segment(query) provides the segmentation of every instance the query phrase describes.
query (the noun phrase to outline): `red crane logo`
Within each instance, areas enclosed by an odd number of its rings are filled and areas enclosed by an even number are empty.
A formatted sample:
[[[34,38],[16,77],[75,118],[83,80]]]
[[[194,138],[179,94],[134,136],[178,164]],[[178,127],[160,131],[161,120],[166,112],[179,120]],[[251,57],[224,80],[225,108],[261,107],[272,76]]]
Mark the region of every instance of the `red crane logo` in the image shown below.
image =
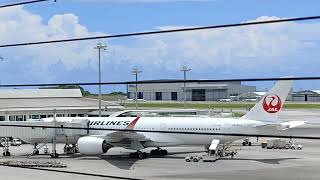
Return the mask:
[[[263,107],[266,112],[271,113],[275,113],[279,111],[280,111],[282,103],[280,97],[278,95],[274,94],[268,94],[264,97],[263,102]]]

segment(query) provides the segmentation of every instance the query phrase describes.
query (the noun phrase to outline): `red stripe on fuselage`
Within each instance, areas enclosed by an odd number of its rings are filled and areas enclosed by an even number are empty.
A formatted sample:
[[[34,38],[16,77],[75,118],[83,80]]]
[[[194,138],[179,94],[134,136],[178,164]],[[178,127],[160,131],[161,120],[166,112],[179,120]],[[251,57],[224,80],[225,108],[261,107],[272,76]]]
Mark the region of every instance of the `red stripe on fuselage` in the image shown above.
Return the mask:
[[[139,119],[141,117],[137,117],[125,128],[128,129],[133,129],[135,125]]]

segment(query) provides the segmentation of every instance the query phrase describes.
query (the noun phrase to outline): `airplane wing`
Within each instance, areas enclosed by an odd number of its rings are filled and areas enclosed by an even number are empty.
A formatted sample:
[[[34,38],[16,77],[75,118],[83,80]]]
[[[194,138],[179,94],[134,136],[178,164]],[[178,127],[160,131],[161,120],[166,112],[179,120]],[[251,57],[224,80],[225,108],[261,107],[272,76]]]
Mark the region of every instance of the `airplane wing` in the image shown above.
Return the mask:
[[[97,137],[102,138],[106,140],[107,143],[113,146],[123,147],[125,148],[138,150],[144,148],[142,144],[143,143],[147,141],[151,141],[142,133],[129,131],[115,131],[105,135],[99,135],[94,137]],[[124,129],[134,129],[135,124],[137,123],[140,118],[141,117],[137,117]]]
[[[142,144],[143,143],[147,141],[150,141],[144,134],[136,132],[130,132],[120,131],[116,131],[118,132],[113,132],[109,134],[108,134],[103,138],[105,139],[107,143],[111,144],[113,146],[123,147],[125,148],[138,150],[144,148]]]
[[[281,123],[280,124],[278,127],[279,129],[284,130],[294,128],[308,123],[308,121],[290,121]]]
[[[303,125],[307,124],[309,122],[307,121],[287,121],[289,122],[275,123],[265,124],[257,126],[257,128],[262,129],[266,129],[264,130],[270,129],[285,130],[297,127]]]
[[[129,149],[139,150],[149,146],[162,146],[175,145],[181,143],[181,140],[175,138],[166,134],[162,134],[149,132],[145,132],[123,131],[115,131],[105,135],[96,135],[93,137],[98,137],[104,139],[109,145],[114,146],[121,147]],[[134,129],[135,124],[136,124],[140,117],[136,117],[125,129]]]

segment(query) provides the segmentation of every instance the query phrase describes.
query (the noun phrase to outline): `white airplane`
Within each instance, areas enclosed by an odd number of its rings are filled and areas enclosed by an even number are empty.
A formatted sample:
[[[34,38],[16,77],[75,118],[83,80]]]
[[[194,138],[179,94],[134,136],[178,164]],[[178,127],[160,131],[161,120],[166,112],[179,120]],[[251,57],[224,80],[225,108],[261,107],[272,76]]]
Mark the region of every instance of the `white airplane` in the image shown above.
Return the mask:
[[[133,131],[120,131],[90,130],[89,135],[79,138],[77,143],[79,152],[85,155],[99,155],[105,153],[112,147],[122,147],[127,149],[136,150],[136,152],[129,155],[140,158],[145,158],[149,154],[140,152],[143,148],[156,147],[157,149],[151,151],[151,154],[166,155],[167,151],[159,148],[163,147],[187,145],[205,146],[211,151],[216,152],[217,148],[231,143],[236,140],[243,139],[245,137],[234,136],[214,135],[186,134],[173,132],[210,133],[217,133],[262,134],[260,133],[277,135],[280,131],[295,127],[306,123],[306,121],[293,121],[281,123],[278,122],[278,115],[281,110],[292,84],[292,80],[283,80],[277,82],[271,90],[246,114],[242,118],[237,118],[181,117],[105,117],[101,118],[97,117],[83,118],[89,120],[90,128],[121,129],[127,129]],[[166,131],[166,133],[156,132],[139,132],[139,130],[146,131]]]
[[[100,155],[106,153],[111,147],[121,147],[137,151],[129,156],[144,158],[149,154],[141,152],[142,148],[155,147],[150,153],[152,155],[166,155],[167,151],[163,147],[187,145],[205,146],[212,154],[216,153],[220,150],[224,151],[227,146],[236,140],[245,138],[240,136],[221,135],[223,134],[258,134],[277,135],[284,130],[305,124],[307,121],[293,121],[280,123],[278,120],[278,115],[281,110],[292,84],[292,80],[283,80],[277,82],[271,90],[263,96],[259,102],[245,115],[240,118],[221,118],[199,117],[66,117],[56,118],[57,122],[65,123],[58,126],[72,126],[72,122],[80,121],[89,123],[89,129],[80,134],[71,134],[75,131],[69,130],[69,138],[62,136],[57,137],[56,141],[60,143],[77,143],[79,152],[85,155]],[[39,133],[45,135],[48,142],[51,142],[52,136],[48,137],[45,133],[49,133],[50,128],[34,128],[30,130],[29,128],[19,129],[19,131],[8,130],[15,127],[3,127],[0,133],[5,137],[18,137],[27,142],[35,143],[45,141],[40,137]],[[53,125],[53,118],[47,118],[42,122],[2,122],[3,124],[28,125]],[[40,133],[41,130],[45,130],[45,132]],[[215,132],[220,135],[213,135]]]

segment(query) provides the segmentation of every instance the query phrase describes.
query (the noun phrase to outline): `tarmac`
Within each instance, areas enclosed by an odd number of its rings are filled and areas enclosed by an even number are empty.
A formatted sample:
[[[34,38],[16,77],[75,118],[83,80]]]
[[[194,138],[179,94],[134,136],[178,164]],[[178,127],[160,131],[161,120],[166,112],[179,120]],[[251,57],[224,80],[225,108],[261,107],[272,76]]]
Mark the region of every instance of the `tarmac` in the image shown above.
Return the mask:
[[[255,142],[257,138],[252,138],[253,146],[241,146],[241,141],[236,142],[232,148],[238,152],[233,159],[229,157],[222,158],[215,162],[185,162],[184,158],[188,156],[201,155],[205,154],[203,147],[174,147],[166,148],[169,152],[168,156],[159,158],[153,157],[141,160],[135,159],[130,159],[128,155],[131,151],[120,148],[112,148],[104,155],[98,157],[92,156],[68,155],[62,155],[57,159],[53,159],[48,155],[26,156],[32,152],[32,146],[28,145],[23,145],[20,147],[11,147],[10,151],[13,155],[9,157],[0,156],[0,162],[11,160],[32,161],[58,161],[68,166],[65,168],[53,168],[27,169],[23,168],[0,166],[0,179],[18,179],[47,180],[64,178],[89,179],[128,179],[132,178],[139,179],[210,179],[225,180],[235,179],[239,180],[258,179],[280,179],[289,180],[312,179],[316,180],[320,179],[320,140],[304,140],[300,139],[295,141],[304,146],[303,150],[284,150],[262,149],[259,143]],[[312,120],[312,123],[300,128],[307,135],[309,131],[313,135],[320,134],[319,126],[315,123],[320,122],[318,115],[319,113],[315,111],[291,110],[293,111],[285,111],[279,116],[283,120]],[[58,146],[58,153],[62,153],[63,144]],[[144,151],[149,151],[152,149],[147,149]]]

